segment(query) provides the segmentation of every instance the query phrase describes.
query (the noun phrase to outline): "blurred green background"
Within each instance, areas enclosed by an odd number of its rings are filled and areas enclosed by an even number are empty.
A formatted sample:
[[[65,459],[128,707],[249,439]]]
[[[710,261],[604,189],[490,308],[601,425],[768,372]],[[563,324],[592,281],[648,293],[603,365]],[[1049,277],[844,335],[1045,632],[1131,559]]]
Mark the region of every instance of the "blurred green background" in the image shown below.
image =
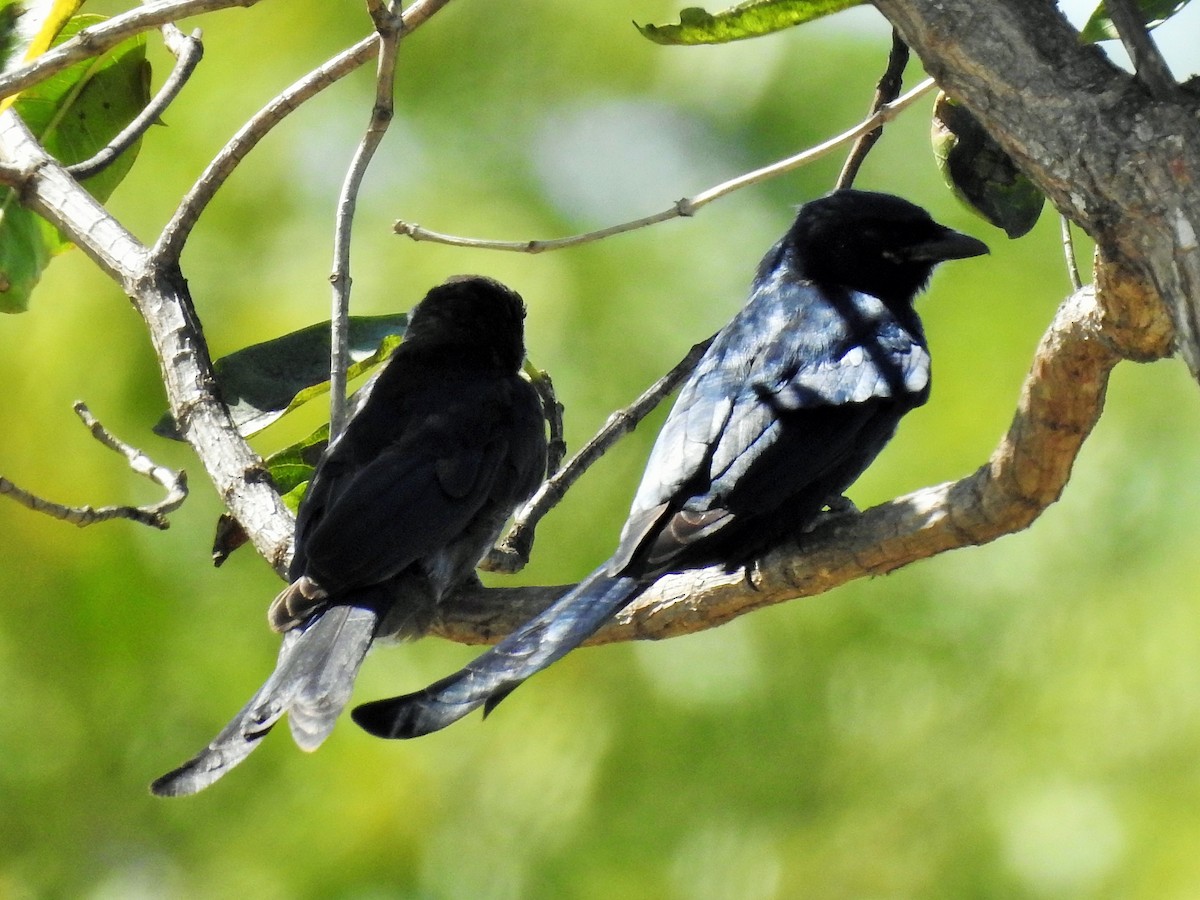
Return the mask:
[[[146,784],[202,747],[263,681],[278,646],[262,618],[279,581],[248,549],[216,571],[207,559],[218,502],[190,451],[148,433],[165,401],[143,327],[127,301],[79,252],[54,262],[28,314],[0,319],[0,472],[28,489],[67,503],[149,502],[158,492],[90,438],[69,409],[80,398],[115,432],[192,475],[193,495],[165,534],[121,522],[79,530],[0,499],[0,897],[412,897],[416,898],[1193,897],[1200,895],[1200,609],[1195,570],[1200,500],[1200,401],[1181,363],[1118,367],[1105,416],[1082,454],[1064,498],[1025,533],[766,611],[687,639],[579,651],[525,687],[495,713],[411,744],[374,741],[346,720],[317,755],[303,755],[279,732],[225,780],[192,800],[154,800]],[[389,233],[396,217],[455,233],[511,239],[555,237],[642,215],[855,124],[867,106],[890,42],[883,21],[869,9],[760,41],[714,48],[658,48],[628,23],[675,20],[670,2],[452,4],[402,45],[397,118],[365,185],[353,247],[354,307],[364,314],[406,309],[448,274],[483,271],[514,285],[527,299],[530,355],[559,386],[572,448],[736,310],[759,257],[788,224],[795,205],[830,188],[842,156],[725,199],[696,217],[570,251],[528,257],[415,244]],[[1035,345],[1068,289],[1055,217],[1048,214],[1028,238],[1012,243],[958,206],[941,185],[928,149],[928,102],[889,128],[858,184],[900,193],[992,244],[991,257],[946,266],[921,304],[935,359],[935,393],[850,494],[860,506],[966,474],[983,462],[1007,426]],[[183,261],[212,349],[219,355],[328,316],[332,205],[372,101],[372,76],[363,70],[307,105],[247,159],[199,225]],[[205,17],[205,61],[110,204],[141,238],[151,240],[201,168],[247,117],[300,75],[367,32],[360,5],[306,0]],[[612,549],[658,418],[604,459],[544,523],[524,582],[553,583],[580,578]],[[363,701],[416,688],[462,664],[473,650],[433,639],[372,655],[358,683]],[[256,446],[267,451],[316,423],[319,409],[265,433]],[[156,45],[157,84],[168,63]]]

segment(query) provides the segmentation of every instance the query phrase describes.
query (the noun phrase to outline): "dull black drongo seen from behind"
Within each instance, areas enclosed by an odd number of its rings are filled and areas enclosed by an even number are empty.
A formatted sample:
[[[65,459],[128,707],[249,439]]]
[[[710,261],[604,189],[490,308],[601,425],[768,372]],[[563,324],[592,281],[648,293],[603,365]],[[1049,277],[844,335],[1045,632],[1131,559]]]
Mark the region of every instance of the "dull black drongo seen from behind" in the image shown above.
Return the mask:
[[[375,638],[419,636],[429,625],[437,602],[469,577],[517,505],[529,497],[545,473],[546,441],[540,402],[532,386],[518,375],[524,360],[522,299],[504,285],[483,277],[457,277],[431,290],[411,314],[404,340],[382,370],[366,401],[320,459],[298,513],[290,583],[270,606],[269,621],[284,636],[276,668],[261,689],[203,752],[152,784],[152,792],[166,796],[191,794],[209,785],[245,758],[286,712],[297,745],[314,751],[331,731],[352,690],[360,664]]]

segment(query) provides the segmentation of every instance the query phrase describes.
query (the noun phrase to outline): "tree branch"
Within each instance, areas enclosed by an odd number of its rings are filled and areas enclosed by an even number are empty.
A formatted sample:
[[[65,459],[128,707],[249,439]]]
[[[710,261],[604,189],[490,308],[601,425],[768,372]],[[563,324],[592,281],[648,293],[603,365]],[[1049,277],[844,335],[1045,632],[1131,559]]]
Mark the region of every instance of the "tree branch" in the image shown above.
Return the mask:
[[[512,573],[520,570],[529,559],[533,544],[536,527],[542,518],[562,500],[566,493],[591,466],[596,462],[622,437],[632,432],[642,420],[660,404],[690,374],[716,335],[693,346],[681,361],[639,396],[632,404],[611,414],[601,429],[560,470],[552,472],[526,504],[516,514],[513,525],[502,541],[490,551],[481,567],[488,571]]]
[[[683,198],[664,210],[648,216],[594,231],[563,238],[546,240],[500,241],[455,236],[428,230],[419,225],[397,221],[393,231],[417,241],[429,241],[463,247],[529,253],[537,253],[574,247],[650,226],[679,217],[691,217],[708,204],[740,189],[758,184],[810,164],[888,122],[934,87],[933,79],[926,79],[902,97],[884,105],[855,127],[816,146],[762,168],[736,177],[706,190],[691,198]]]
[[[272,100],[240,129],[206,168],[185,196],[155,243],[151,255],[167,264],[177,265],[187,239],[203,211],[243,158],[275,127],[305,102],[367,62],[378,49],[379,35],[375,33],[337,55],[290,86]],[[447,4],[450,0],[415,0],[403,14],[403,28],[406,34],[414,31]]]
[[[1147,103],[1143,86],[1109,62],[1098,48],[1083,44],[1056,6],[1036,0],[1012,0],[1006,3],[978,3],[971,0],[874,0],[946,92],[965,104],[1063,214],[1082,227],[1112,261],[1119,262],[1152,293],[1157,293],[1172,312],[1180,351],[1196,379],[1200,379],[1200,173],[1200,130],[1194,92],[1177,91],[1174,102]]]
[[[139,33],[197,14],[233,7],[250,7],[260,0],[157,0],[157,2],[148,2],[131,10],[84,29],[70,39],[44,53],[26,65],[0,75],[0,98],[8,97],[65,69],[77,62],[97,56]]]
[[[260,554],[278,571],[285,571],[290,553],[294,518],[274,489],[259,458],[240,435],[219,395],[203,333],[185,282],[178,270],[153,263],[147,250],[45,152],[12,109],[0,115],[0,159],[9,166],[19,188],[22,202],[60,229],[124,289],[145,322],[158,361],[171,410],[185,439],[192,445],[228,510],[245,526]]]
[[[351,282],[350,263],[352,228],[359,190],[367,169],[393,117],[395,68],[400,39],[403,32],[403,20],[390,1],[368,0],[367,4],[379,36],[375,100],[367,129],[356,150],[342,187],[337,206],[334,231],[334,257],[330,280],[332,288],[330,393],[330,442],[341,434],[347,417],[347,370],[349,363],[349,333],[348,328]]]
[[[1179,87],[1172,75],[1165,59],[1149,34],[1143,16],[1133,0],[1106,0],[1105,6],[1135,69],[1138,79],[1144,84],[1151,95],[1160,100],[1177,99],[1179,92]]]
[[[874,114],[885,105],[897,99],[902,88],[903,74],[910,57],[909,49],[894,29],[892,35],[892,45],[885,70],[878,83],[871,105],[871,113]],[[835,184],[837,189],[848,188],[852,186],[862,165],[870,151],[883,134],[883,124],[857,138]]]
[[[182,471],[176,472],[156,464],[142,451],[129,445],[112,435],[90,412],[84,403],[76,402],[74,410],[96,439],[107,447],[124,456],[133,471],[161,485],[167,492],[164,499],[155,504],[142,507],[121,505],[96,508],[89,505],[72,507],[45,500],[19,487],[0,475],[0,494],[6,494],[31,509],[82,527],[116,519],[132,520],[161,530],[169,529],[167,514],[179,508],[188,496],[186,473]]]
[[[794,543],[769,553],[746,572],[712,568],[663,577],[593,639],[592,643],[672,637],[710,628],[754,610],[795,598],[814,596],[859,578],[878,575],[953,549],[981,544],[1026,528],[1062,494],[1078,452],[1101,413],[1109,374],[1122,357],[1150,352],[1165,355],[1169,349],[1172,329],[1156,304],[1126,272],[1108,266],[1099,279],[1102,302],[1090,285],[1065,301],[1038,348],[1010,428],[984,467],[959,481],[923,489],[859,513],[841,513],[828,517]],[[571,586],[526,588],[468,588],[444,603],[433,633],[463,643],[491,643],[542,610]]]
[[[189,36],[185,36],[172,25],[163,26],[168,47],[176,57],[176,65],[156,95],[134,119],[100,151],[91,158],[67,167],[67,172],[77,180],[83,180],[103,170],[132,145],[156,122],[182,89],[203,56],[203,47],[200,40],[200,31],[196,30]]]

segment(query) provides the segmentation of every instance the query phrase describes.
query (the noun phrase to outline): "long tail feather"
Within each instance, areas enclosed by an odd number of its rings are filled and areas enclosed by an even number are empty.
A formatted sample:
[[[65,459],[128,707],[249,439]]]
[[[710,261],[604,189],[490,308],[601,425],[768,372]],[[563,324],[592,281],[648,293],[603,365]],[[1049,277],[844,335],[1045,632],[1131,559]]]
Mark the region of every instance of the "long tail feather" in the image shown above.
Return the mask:
[[[355,722],[371,734],[385,738],[414,738],[446,727],[483,705],[485,714],[527,678],[561,658],[589,637],[640,593],[644,583],[632,578],[607,576],[603,566],[564,597],[458,672],[416,693],[357,706],[351,714]]]
[[[193,794],[212,784],[244,760],[286,712],[289,716],[291,729],[297,744],[304,750],[315,750],[328,735],[349,698],[358,669],[370,645],[378,620],[374,610],[353,606],[338,605],[329,608],[303,630],[289,631],[284,637],[275,670],[249,702],[203,751],[181,766],[152,782],[151,792],[159,796],[181,796]]]

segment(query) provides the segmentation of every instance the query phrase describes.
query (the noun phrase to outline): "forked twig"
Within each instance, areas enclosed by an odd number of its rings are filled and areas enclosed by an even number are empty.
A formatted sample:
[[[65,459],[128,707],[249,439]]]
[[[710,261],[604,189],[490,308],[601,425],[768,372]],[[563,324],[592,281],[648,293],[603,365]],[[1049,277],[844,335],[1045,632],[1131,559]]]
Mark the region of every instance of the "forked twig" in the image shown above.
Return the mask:
[[[158,119],[183,88],[203,56],[200,29],[194,30],[191,35],[184,35],[172,24],[163,27],[165,41],[168,48],[176,57],[176,65],[158,92],[132,122],[96,154],[87,160],[65,167],[67,172],[78,180],[83,180],[102,171],[138,140]]]
[[[152,505],[141,507],[119,505],[96,508],[89,505],[74,507],[45,500],[21,488],[0,475],[0,494],[5,494],[30,509],[82,527],[114,519],[129,519],[164,531],[170,526],[166,515],[180,507],[188,495],[186,472],[176,472],[156,464],[144,452],[125,443],[113,435],[93,416],[84,403],[76,402],[74,410],[96,439],[105,446],[124,456],[133,471],[161,485],[168,492],[162,501]]]

